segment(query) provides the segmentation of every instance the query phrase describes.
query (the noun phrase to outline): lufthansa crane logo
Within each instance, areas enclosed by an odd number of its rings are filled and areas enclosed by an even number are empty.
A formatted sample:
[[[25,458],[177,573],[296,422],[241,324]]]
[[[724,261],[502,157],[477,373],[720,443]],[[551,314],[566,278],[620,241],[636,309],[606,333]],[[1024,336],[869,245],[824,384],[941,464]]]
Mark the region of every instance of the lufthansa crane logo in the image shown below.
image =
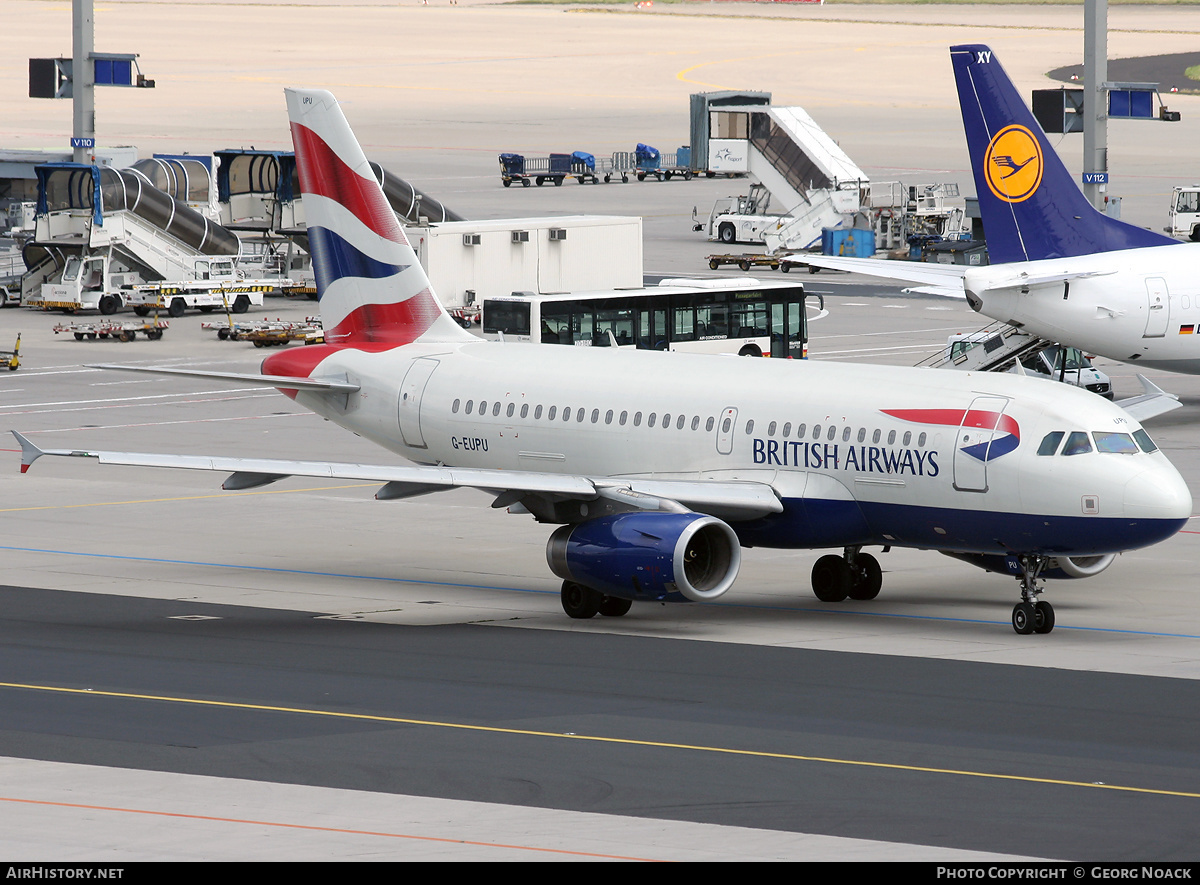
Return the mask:
[[[984,157],[984,174],[989,188],[996,197],[1008,203],[1022,202],[1034,194],[1041,183],[1043,172],[1043,154],[1038,140],[1028,128],[1020,125],[1010,125],[998,132],[990,141]]]

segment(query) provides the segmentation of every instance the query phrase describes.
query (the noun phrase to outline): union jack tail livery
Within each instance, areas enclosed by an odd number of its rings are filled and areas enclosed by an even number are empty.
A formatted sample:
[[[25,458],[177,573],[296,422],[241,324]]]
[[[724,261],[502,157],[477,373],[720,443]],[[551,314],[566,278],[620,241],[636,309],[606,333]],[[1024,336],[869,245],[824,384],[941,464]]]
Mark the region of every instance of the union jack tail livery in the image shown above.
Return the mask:
[[[998,61],[993,51],[986,45],[958,45],[950,50],[990,259],[993,264],[1068,257],[1176,243],[1169,238],[1104,215],[1091,206],[1047,140],[1045,134]]]
[[[445,313],[405,236],[333,94],[322,90],[286,89],[286,97],[306,217],[326,343],[377,351],[418,341],[475,341]]]

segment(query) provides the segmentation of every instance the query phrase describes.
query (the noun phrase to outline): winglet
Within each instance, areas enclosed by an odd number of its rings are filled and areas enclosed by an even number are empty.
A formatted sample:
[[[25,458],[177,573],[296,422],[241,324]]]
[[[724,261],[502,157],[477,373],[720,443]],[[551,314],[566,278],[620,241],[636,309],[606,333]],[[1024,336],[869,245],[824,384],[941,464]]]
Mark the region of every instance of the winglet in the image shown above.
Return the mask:
[[[1142,385],[1146,395],[1164,396],[1176,400],[1180,398],[1176,395],[1168,392],[1159,387],[1142,374],[1137,373],[1136,376]]]
[[[21,446],[22,455],[21,466],[21,474],[26,473],[33,462],[37,460],[44,452],[24,436],[13,429],[11,432]]]

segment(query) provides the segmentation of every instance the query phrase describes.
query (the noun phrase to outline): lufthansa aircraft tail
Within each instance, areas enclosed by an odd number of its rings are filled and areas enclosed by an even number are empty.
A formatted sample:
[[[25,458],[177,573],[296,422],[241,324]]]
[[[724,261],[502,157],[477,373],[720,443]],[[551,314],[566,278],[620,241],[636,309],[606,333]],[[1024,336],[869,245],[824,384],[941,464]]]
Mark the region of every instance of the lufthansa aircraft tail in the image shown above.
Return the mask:
[[[1164,236],[1111,218],[1093,208],[1073,180],[990,48],[983,45],[959,45],[950,48],[966,135],[991,262],[995,264],[1075,256],[1177,243]]]
[[[285,89],[286,96],[326,342],[333,345],[381,349],[421,341],[475,341],[446,314],[406,238],[333,94],[322,90]]]

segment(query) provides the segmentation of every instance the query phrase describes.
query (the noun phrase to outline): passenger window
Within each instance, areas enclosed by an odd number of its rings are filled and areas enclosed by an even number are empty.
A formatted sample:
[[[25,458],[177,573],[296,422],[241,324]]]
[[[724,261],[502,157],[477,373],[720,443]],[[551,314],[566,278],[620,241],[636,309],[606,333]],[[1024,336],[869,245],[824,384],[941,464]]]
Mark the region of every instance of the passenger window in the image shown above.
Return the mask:
[[[797,426],[796,435],[798,439],[803,439],[805,435],[806,429],[806,425],[800,422]]]
[[[611,425],[614,415],[614,410],[607,410],[605,418],[605,425]]]
[[[655,427],[657,418],[656,413],[653,412],[648,415],[647,421],[647,426],[651,428]]]
[[[888,435],[887,442],[888,445],[893,445],[895,441],[896,437],[896,430],[891,430]]]
[[[881,432],[879,429],[875,429],[872,436],[872,443],[877,445],[880,441],[881,437]]]
[[[903,437],[903,445],[907,448],[910,444],[912,435],[910,431],[906,431]]]
[[[1055,431],[1047,434],[1042,441],[1037,452],[1038,456],[1053,456],[1056,452],[1065,432],[1059,431]]]
[[[691,429],[693,432],[697,431],[699,426],[700,420],[700,416],[694,416],[691,423]]]
[[[731,419],[727,417],[723,420],[722,424],[721,433],[729,433],[731,426]]]
[[[620,426],[624,426],[626,423],[628,415],[628,412],[623,410],[620,415],[619,422]]]
[[[633,421],[634,426],[636,427],[640,426],[642,419],[642,414],[640,411],[635,413]]]
[[[828,429],[827,436],[827,441],[833,441],[836,435],[836,426],[830,425]]]
[[[774,436],[777,428],[777,422],[771,421],[768,427],[767,436]]]
[[[860,428],[857,436],[857,440],[860,444],[864,442],[866,437],[866,428]]]
[[[452,413],[457,414],[459,410],[460,404],[460,399],[454,399],[452,406]]]
[[[922,448],[926,445],[927,435],[924,431],[918,436],[918,447],[922,447]]]
[[[676,426],[677,431],[683,429],[686,418],[682,413],[677,417]]]
[[[510,418],[514,415],[515,409],[515,403],[509,403],[506,412],[506,417]]]
[[[1076,431],[1070,433],[1064,446],[1061,455],[1068,456],[1091,452],[1092,450],[1091,444],[1087,434],[1083,432]]]
[[[786,438],[790,436],[791,426],[792,426],[790,422],[786,422],[783,426],[782,433],[782,437]]]
[[[852,431],[850,426],[846,426],[843,431],[842,436],[842,442],[848,442],[850,438]]]
[[[501,403],[498,401],[496,401],[493,406],[492,413],[493,416],[498,416],[500,412],[501,407]]]
[[[746,426],[746,434],[749,435],[753,433],[754,424],[754,420],[748,420]]]
[[[577,411],[576,416],[576,421],[580,423],[584,422],[586,411],[584,408],[580,407]]]
[[[539,404],[539,405],[535,407],[534,414],[535,420],[540,420],[543,410],[543,406]]]
[[[547,417],[551,421],[555,419],[557,411],[557,407],[551,406],[549,409]]]
[[[1133,433],[1133,437],[1137,442],[1139,446],[1144,453],[1151,453],[1157,450],[1157,446],[1153,442],[1145,430],[1139,430]]]
[[[523,419],[527,418],[529,411],[529,406],[527,403],[522,405],[520,416]]]
[[[562,420],[565,422],[569,421],[571,416],[571,407],[564,407],[562,413]]]
[[[713,417],[709,417],[706,422],[706,432],[711,432],[713,429],[715,424],[715,420]]]
[[[662,418],[662,426],[667,429],[670,425],[671,417],[670,413],[665,413]]]
[[[818,423],[818,425],[814,425],[813,429],[812,438],[815,440],[820,438],[821,432],[821,427]]]

